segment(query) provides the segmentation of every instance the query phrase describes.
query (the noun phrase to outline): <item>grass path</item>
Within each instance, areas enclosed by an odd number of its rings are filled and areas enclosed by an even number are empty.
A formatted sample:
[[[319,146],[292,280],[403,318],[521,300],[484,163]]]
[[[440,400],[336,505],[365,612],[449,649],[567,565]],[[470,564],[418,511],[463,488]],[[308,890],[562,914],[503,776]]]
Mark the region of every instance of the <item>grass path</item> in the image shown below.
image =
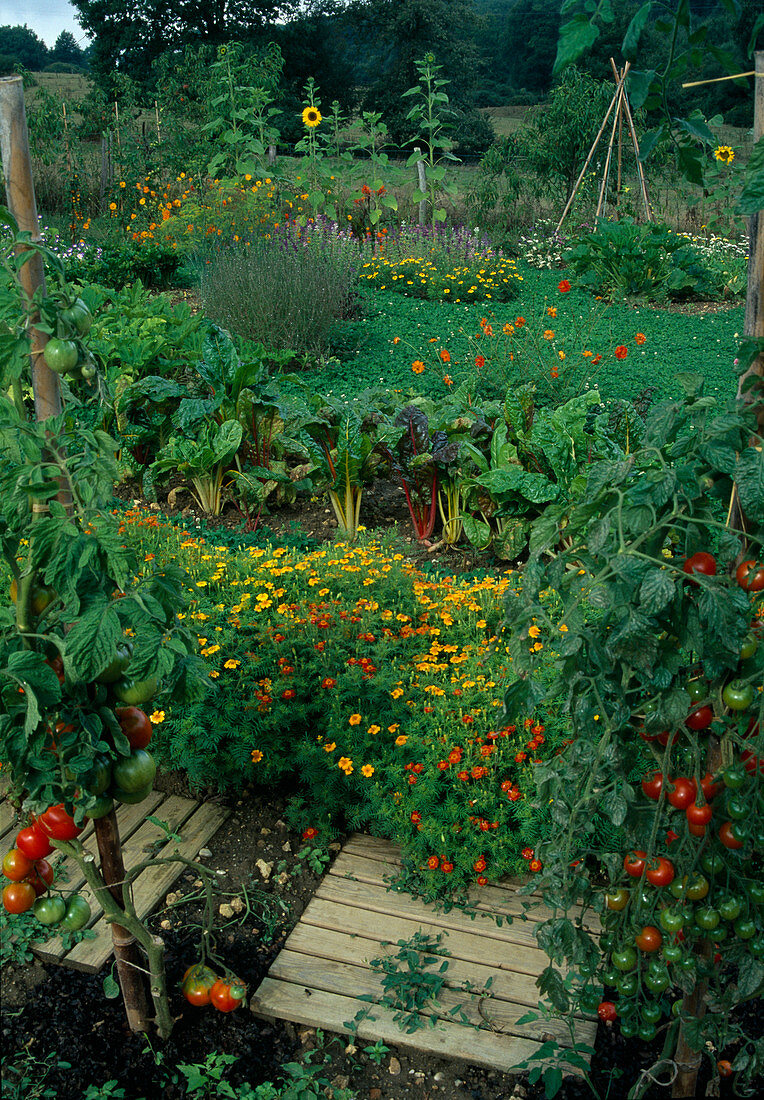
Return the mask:
[[[445,368],[457,385],[472,367],[475,351],[468,337],[477,333],[481,316],[490,318],[496,331],[520,314],[539,332],[553,325],[557,338],[556,347],[565,347],[569,365],[578,361],[583,346],[603,353],[603,360],[589,380],[598,384],[603,396],[629,398],[651,385],[656,387],[655,399],[675,397],[679,392],[676,375],[684,370],[704,374],[708,395],[733,396],[737,385],[733,364],[737,348],[736,334],[743,331],[744,305],[706,311],[694,304],[687,307],[688,312],[619,302],[610,305],[596,302],[588,293],[576,291],[563,295],[556,289],[564,272],[540,271],[518,264],[524,280],[520,297],[510,303],[441,303],[409,298],[392,292],[363,290],[363,318],[338,328],[334,351],[335,361],[311,375],[311,382],[320,390],[349,397],[367,387],[379,385],[405,393],[411,391],[435,396],[444,393],[443,375]],[[611,353],[616,344],[625,344],[630,350],[626,359],[618,362]],[[446,347],[452,357],[446,369],[437,358],[437,350]],[[418,376],[412,373],[411,364],[417,358],[425,362],[427,370]],[[637,331],[648,337],[642,348],[634,345]],[[557,317],[552,321],[545,312],[550,304],[558,309]],[[581,331],[578,339],[564,339],[573,327]]]

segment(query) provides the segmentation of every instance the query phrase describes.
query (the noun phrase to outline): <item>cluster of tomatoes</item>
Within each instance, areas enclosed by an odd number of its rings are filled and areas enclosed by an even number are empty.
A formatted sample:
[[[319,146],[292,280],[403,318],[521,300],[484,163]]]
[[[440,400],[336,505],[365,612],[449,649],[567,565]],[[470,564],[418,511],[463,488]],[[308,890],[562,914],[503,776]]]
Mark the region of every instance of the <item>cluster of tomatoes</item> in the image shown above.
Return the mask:
[[[12,915],[31,911],[41,924],[55,927],[59,931],[73,932],[82,928],[89,922],[91,915],[90,905],[84,897],[75,893],[65,899],[61,894],[50,890],[54,877],[54,870],[46,858],[52,851],[51,839],[72,840],[81,832],[63,806],[53,806],[17,834],[14,847],[7,852],[2,863],[3,874],[8,881],[2,892],[3,907]]]
[[[58,312],[55,325],[56,333],[48,340],[43,352],[43,358],[50,369],[58,374],[80,379],[90,382],[98,371],[81,339],[89,333],[92,323],[92,314],[84,301],[80,298],[76,298]]]
[[[181,987],[183,995],[190,1004],[199,1007],[211,1004],[221,1012],[231,1012],[242,1004],[246,994],[246,987],[237,980],[219,978],[214,971],[203,963],[197,963],[189,967],[183,975]]]
[[[764,885],[758,873],[758,862],[764,850],[764,760],[745,744],[760,734],[756,717],[745,726],[745,713],[756,697],[755,674],[748,672],[759,643],[756,621],[742,644],[737,675],[717,691],[700,675],[685,685],[691,701],[683,730],[655,734],[639,729],[644,740],[667,746],[666,762],[685,737],[696,750],[698,734],[709,732],[715,719],[713,699],[719,699],[742,733],[735,750],[728,744],[724,766],[701,776],[670,762],[646,774],[640,783],[644,798],[658,804],[656,812],[661,815],[657,834],[666,825],[664,854],[633,850],[623,858],[623,878],[606,893],[600,945],[606,958],[601,980],[618,994],[618,1000],[600,1000],[597,992],[586,990],[581,1005],[609,1023],[619,1018],[622,1035],[652,1041],[659,1022],[668,1011],[678,1013],[682,1000],[668,1001],[672,988],[685,989],[702,977],[711,978],[726,959],[736,963],[744,953],[758,960],[764,959]],[[764,590],[764,565],[748,560],[735,571],[739,587],[754,594]],[[688,558],[683,567],[691,585],[694,574],[716,575],[716,562],[710,554],[700,553]],[[698,753],[692,750],[687,757],[697,769]],[[718,1067],[721,1074],[730,1064],[723,1061]]]

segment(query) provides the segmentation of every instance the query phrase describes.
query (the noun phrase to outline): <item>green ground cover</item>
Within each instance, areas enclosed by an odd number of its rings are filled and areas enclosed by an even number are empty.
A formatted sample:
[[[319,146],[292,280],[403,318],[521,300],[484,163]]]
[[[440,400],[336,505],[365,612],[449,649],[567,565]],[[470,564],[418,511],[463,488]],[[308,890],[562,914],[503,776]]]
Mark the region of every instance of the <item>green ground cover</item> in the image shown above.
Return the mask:
[[[405,394],[412,390],[432,397],[446,392],[435,349],[447,348],[451,357],[447,370],[457,386],[474,367],[474,340],[481,318],[487,317],[497,330],[520,315],[537,328],[547,326],[546,310],[549,305],[558,308],[557,331],[585,328],[595,305],[599,313],[596,332],[591,334],[593,351],[601,350],[603,361],[589,372],[605,397],[631,398],[648,386],[656,386],[655,399],[678,397],[680,391],[675,375],[686,370],[704,374],[707,393],[723,397],[733,395],[737,384],[733,364],[737,349],[736,335],[743,331],[744,305],[703,312],[696,306],[658,308],[621,302],[597,304],[588,292],[574,290],[562,297],[557,287],[565,272],[537,270],[517,262],[524,281],[519,299],[490,309],[488,303],[444,303],[419,300],[384,291],[362,291],[363,319],[342,324],[336,331],[333,361],[311,373],[311,381],[317,389],[339,396],[351,396],[369,386],[383,386]],[[612,348],[620,344],[629,345],[629,355],[621,361],[614,357]],[[412,361],[421,360],[427,367],[420,375],[412,374]],[[639,331],[648,338],[641,347],[634,347],[634,335]]]

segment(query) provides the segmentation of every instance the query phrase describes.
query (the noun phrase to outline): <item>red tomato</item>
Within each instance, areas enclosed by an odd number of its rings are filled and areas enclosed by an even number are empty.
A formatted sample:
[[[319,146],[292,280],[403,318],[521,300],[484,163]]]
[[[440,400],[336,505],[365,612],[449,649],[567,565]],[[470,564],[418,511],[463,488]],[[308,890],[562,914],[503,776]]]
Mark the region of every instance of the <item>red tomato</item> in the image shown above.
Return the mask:
[[[696,785],[694,779],[690,779],[685,777],[680,777],[672,780],[673,788],[668,794],[668,801],[673,807],[686,810],[695,800],[696,796]]]
[[[71,840],[75,838],[82,832],[81,828],[76,826],[72,817],[66,811],[62,803],[49,808],[45,813],[38,818],[36,823],[43,832],[54,839],[63,840]]]
[[[614,1002],[604,1001],[598,1005],[597,1012],[598,1015],[601,1020],[606,1023],[611,1023],[615,1021],[617,1017],[617,1010]]]
[[[675,872],[673,864],[667,859],[663,857],[659,857],[650,863],[647,869],[646,878],[651,884],[660,887],[669,885],[673,880],[675,876]]]
[[[235,983],[231,983],[219,978],[212,986],[210,990],[210,1000],[217,1009],[222,1012],[230,1012],[241,1006],[247,990],[242,986]]]
[[[688,821],[688,830],[691,835],[697,837],[705,837],[707,830],[707,826],[704,824],[696,824]]]
[[[686,559],[683,565],[683,571],[690,576],[694,574],[701,574],[707,576],[715,576],[717,571],[716,562],[713,556],[706,552],[697,552]],[[697,585],[697,581],[691,581],[692,585]]]
[[[753,753],[747,750],[741,753],[741,761],[743,762],[746,772],[750,775],[755,775],[758,769],[760,774],[764,775],[764,757],[758,757]]]
[[[704,796],[707,802],[711,802],[719,792],[719,785],[714,780],[710,773],[706,773],[701,780],[701,787]]]
[[[713,813],[711,806],[706,803],[702,805],[698,805],[696,801],[686,807],[686,815],[689,823],[692,825],[705,827],[712,819]]]
[[[751,591],[756,592],[764,589],[764,564],[758,563],[753,560],[748,560],[741,563],[736,570],[736,579],[739,586],[747,591]]]
[[[36,826],[32,825],[20,831],[16,838],[16,847],[31,860],[41,859],[51,853],[52,847],[45,833]]]
[[[717,1068],[720,1077],[728,1077],[732,1075],[733,1071],[731,1062],[725,1058],[717,1062]]]
[[[711,724],[713,720],[713,710],[709,705],[704,705],[690,711],[685,721],[685,725],[690,729],[697,732],[707,729]]]
[[[733,823],[728,821],[722,824],[719,830],[719,839],[723,846],[732,850],[737,850],[743,847],[743,841],[737,836],[733,830]]]
[[[14,882],[21,881],[32,870],[33,862],[17,848],[12,848],[5,856],[2,863],[2,873],[9,879]]]
[[[38,896],[42,895],[53,882],[54,872],[50,863],[44,859],[40,859],[34,863],[33,870],[27,875],[23,881],[30,883]]]
[[[635,878],[640,878],[645,867],[646,856],[646,852],[638,849],[628,853],[624,858],[624,870],[631,876]]]
[[[153,730],[149,717],[139,708],[135,706],[118,708],[115,712],[121,728],[128,740],[131,749],[145,749],[151,739]]]
[[[216,974],[209,968],[201,964],[194,964],[184,972],[181,988],[183,995],[190,1004],[199,1007],[210,1003],[210,991],[218,980]]]
[[[12,882],[5,886],[2,892],[2,901],[5,908],[10,914],[18,914],[23,913],[31,909],[36,899],[35,891],[32,885],[26,882]]]
[[[663,942],[663,938],[659,930],[654,926],[644,926],[635,940],[635,944],[642,952],[649,953],[658,950]]]
[[[642,789],[646,797],[654,801],[658,801],[663,785],[663,776],[662,772],[656,770],[646,775],[641,782]]]

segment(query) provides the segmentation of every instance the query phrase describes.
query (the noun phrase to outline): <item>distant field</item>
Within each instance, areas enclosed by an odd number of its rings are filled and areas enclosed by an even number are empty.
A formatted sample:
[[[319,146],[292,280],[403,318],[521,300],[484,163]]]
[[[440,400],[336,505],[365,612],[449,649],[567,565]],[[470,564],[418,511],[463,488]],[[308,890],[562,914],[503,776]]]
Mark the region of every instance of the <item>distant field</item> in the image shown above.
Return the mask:
[[[43,88],[51,94],[64,99],[73,100],[81,98],[86,95],[90,85],[90,79],[83,74],[49,73],[42,72],[33,74],[34,78],[39,84]],[[37,90],[33,87],[27,90],[27,98],[33,100]]]

